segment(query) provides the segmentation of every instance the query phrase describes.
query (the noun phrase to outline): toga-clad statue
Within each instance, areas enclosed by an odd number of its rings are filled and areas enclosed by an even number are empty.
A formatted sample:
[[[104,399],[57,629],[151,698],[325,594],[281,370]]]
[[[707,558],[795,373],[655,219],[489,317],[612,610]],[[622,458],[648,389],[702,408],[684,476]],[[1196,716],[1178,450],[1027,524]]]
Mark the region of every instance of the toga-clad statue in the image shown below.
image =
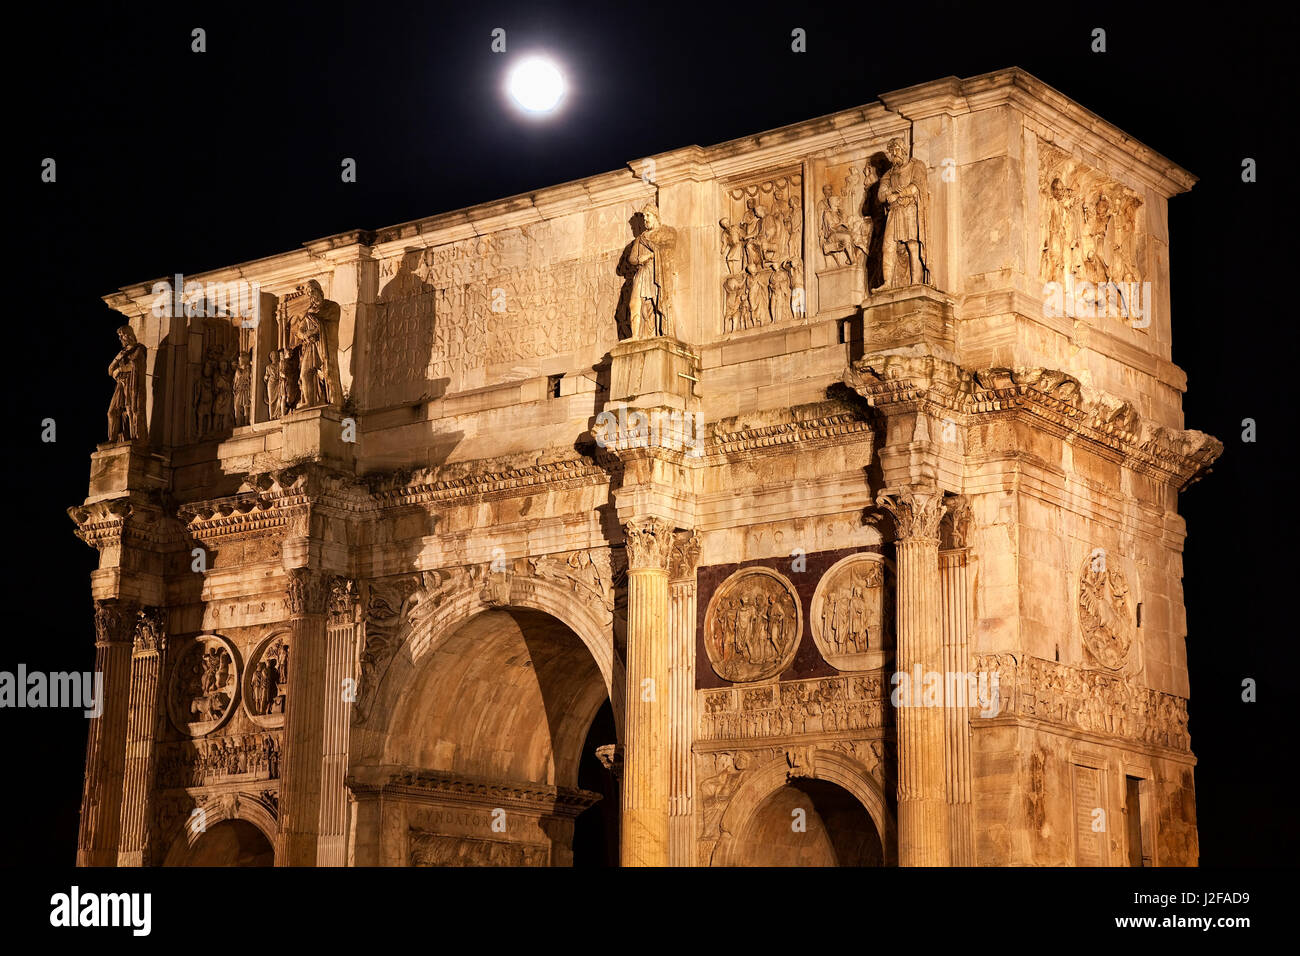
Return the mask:
[[[928,203],[927,170],[924,162],[918,159],[909,160],[906,145],[899,139],[891,139],[886,148],[891,164],[890,169],[881,177],[877,195],[887,210],[882,253],[883,284],[877,290],[924,284],[929,280],[926,260],[929,250],[927,212]]]
[[[147,348],[138,342],[131,327],[125,324],[116,330],[122,347],[108,368],[108,373],[116,382],[108,413],[109,442],[125,441],[148,442],[145,412],[145,384]]]
[[[629,304],[632,339],[640,339],[674,334],[670,306],[677,234],[675,229],[661,224],[658,207],[652,202],[643,207],[642,216],[645,228],[634,241],[628,253],[628,263],[635,268]]]

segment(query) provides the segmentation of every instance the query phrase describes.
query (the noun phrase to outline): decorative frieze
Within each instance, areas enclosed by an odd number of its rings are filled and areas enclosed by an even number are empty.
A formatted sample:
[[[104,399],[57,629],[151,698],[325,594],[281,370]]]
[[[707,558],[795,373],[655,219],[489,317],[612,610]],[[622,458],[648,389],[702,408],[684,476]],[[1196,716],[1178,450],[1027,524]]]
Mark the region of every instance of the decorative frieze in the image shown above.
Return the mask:
[[[230,781],[277,779],[280,774],[281,749],[279,735],[271,733],[253,733],[241,735],[215,737],[193,742],[167,744],[160,748],[158,767],[160,786],[167,788],[195,787]]]
[[[1186,699],[1141,686],[1132,679],[1029,657],[1018,663],[1013,656],[1005,655],[977,655],[975,670],[998,675],[998,716],[1028,717],[1078,731],[1186,752],[1190,747]]]
[[[698,741],[716,741],[791,737],[808,734],[879,729],[884,725],[888,699],[888,688],[882,673],[867,674],[785,682],[757,687],[736,687],[701,692]]]

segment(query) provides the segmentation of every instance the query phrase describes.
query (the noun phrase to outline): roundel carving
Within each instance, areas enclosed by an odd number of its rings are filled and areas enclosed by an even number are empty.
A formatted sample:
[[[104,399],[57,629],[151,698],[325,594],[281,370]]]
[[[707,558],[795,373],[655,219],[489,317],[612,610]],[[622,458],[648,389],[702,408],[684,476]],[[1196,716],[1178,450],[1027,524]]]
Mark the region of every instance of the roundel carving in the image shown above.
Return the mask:
[[[874,669],[883,666],[891,631],[889,619],[883,556],[875,553],[862,553],[849,556],[836,563],[824,574],[814,594],[810,608],[812,634],[819,651],[827,662],[841,671]]]
[[[253,721],[263,727],[274,728],[283,724],[287,698],[290,649],[290,632],[282,631],[267,636],[252,653],[244,670],[242,694],[244,708]]]
[[[203,736],[217,729],[227,721],[236,705],[239,691],[237,652],[230,643],[218,635],[206,634],[195,638],[186,645],[179,656],[173,672],[168,697],[169,714],[176,728],[193,737]]]
[[[1081,572],[1078,604],[1080,624],[1084,646],[1103,667],[1112,670],[1121,670],[1128,662],[1135,625],[1129,602],[1129,587],[1126,577],[1118,567],[1108,566],[1106,552],[1096,548],[1084,562]]]
[[[749,568],[737,572],[723,582],[712,597],[705,617],[705,646],[714,671],[723,679],[734,682],[751,682],[769,678],[788,668],[793,661],[802,631],[802,613],[798,596],[789,581],[778,573],[766,568]]]

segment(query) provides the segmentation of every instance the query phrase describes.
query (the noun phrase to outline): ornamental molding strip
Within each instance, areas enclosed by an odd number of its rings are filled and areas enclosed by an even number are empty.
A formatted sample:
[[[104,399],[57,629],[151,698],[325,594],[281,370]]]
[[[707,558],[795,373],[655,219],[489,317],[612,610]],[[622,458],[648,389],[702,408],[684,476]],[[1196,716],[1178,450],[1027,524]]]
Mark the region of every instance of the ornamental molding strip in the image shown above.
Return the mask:
[[[1143,420],[1131,404],[1084,385],[1066,372],[1041,368],[1016,368],[994,367],[972,372],[940,359],[891,356],[873,364],[858,362],[847,371],[843,380],[875,407],[883,410],[896,406],[916,407],[938,418],[964,416],[957,423],[967,427],[983,417],[1025,416],[1059,434],[1070,433],[1091,442],[1133,469],[1160,476],[1182,488],[1206,473],[1224,449],[1222,443],[1206,433],[1190,429],[1172,429]]]

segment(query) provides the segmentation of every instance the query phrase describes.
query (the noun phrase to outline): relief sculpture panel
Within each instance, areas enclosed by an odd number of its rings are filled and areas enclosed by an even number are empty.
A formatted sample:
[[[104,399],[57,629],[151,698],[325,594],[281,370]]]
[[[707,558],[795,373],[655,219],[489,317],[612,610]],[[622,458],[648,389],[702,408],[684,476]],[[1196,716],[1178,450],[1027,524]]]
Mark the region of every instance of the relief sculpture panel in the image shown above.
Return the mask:
[[[769,678],[788,668],[793,660],[802,630],[802,612],[797,594],[789,581],[779,574],[766,568],[748,568],[731,575],[716,591],[710,603],[705,620],[705,645],[714,671],[723,679],[736,682],[751,682]]]
[[[228,642],[216,635],[201,635],[193,640],[180,653],[173,672],[168,697],[168,711],[177,729],[190,736],[197,737],[211,733],[227,721],[234,707],[238,693],[238,667],[236,653]]]
[[[538,359],[581,352],[595,360],[617,342],[617,320],[626,282],[619,270],[637,208],[631,204],[619,204],[434,247],[404,250],[380,262],[378,304],[368,352],[371,403],[384,404],[417,399],[435,382],[441,391],[458,391],[505,379],[526,377]],[[401,352],[385,354],[399,342]]]
[[[828,663],[842,671],[875,669],[883,666],[892,631],[887,610],[886,567],[882,557],[874,553],[864,553],[843,559],[826,572],[818,586],[811,604],[811,626],[815,644]]]
[[[724,314],[723,332],[734,332],[793,320],[806,313],[803,246],[802,172],[793,170],[756,183],[738,184],[727,188],[723,201],[727,214],[720,220],[721,250],[726,272],[723,282]]]

